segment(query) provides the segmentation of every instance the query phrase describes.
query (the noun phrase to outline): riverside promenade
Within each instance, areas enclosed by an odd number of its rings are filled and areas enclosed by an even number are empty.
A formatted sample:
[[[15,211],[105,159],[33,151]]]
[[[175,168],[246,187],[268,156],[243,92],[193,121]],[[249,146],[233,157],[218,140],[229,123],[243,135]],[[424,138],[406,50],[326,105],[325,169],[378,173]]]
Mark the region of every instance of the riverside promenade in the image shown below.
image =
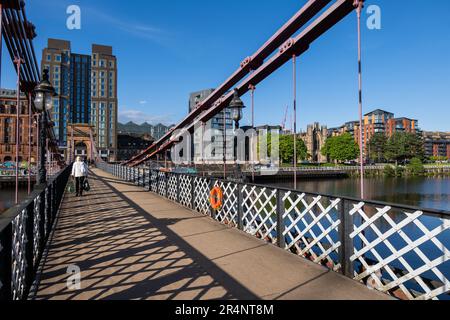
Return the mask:
[[[359,283],[240,231],[223,225],[206,216],[197,213],[134,185],[119,180],[99,169],[94,169],[90,178],[92,190],[79,200],[72,194],[66,194],[49,245],[41,263],[35,285],[30,298],[38,300],[75,300],[120,299],[203,300],[214,299],[271,300],[282,299],[359,300],[375,300],[390,299],[387,295],[370,289]],[[80,271],[80,289],[68,288],[67,281],[70,275],[67,271],[76,266]]]

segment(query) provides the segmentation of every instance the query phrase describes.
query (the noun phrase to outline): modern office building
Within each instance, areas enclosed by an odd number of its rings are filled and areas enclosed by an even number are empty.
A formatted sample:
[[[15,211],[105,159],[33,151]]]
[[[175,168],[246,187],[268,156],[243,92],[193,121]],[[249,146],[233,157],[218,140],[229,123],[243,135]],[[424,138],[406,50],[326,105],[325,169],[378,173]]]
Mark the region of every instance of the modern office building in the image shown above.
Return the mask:
[[[15,162],[16,158],[16,143],[17,113],[17,90],[0,89],[0,163],[8,162],[10,161]],[[19,162],[30,160],[32,164],[36,162],[37,150],[37,128],[32,120],[31,137],[31,150],[29,148],[29,129],[28,106],[28,102],[26,97],[23,93],[21,96],[21,104],[19,112]],[[31,151],[31,160],[29,157]]]
[[[60,146],[67,149],[69,153],[73,153],[75,147],[70,145],[72,133],[67,131],[67,127],[76,128],[75,124],[81,124],[84,131],[86,125],[92,126],[93,136],[95,136],[97,148],[102,158],[110,160],[115,160],[117,153],[117,111],[118,107],[117,90],[117,59],[113,54],[112,47],[94,44],[90,55],[79,54],[71,52],[71,44],[68,40],[48,39],[48,47],[43,49],[41,68],[49,70],[50,80],[58,95],[54,100],[52,119],[55,125],[55,134]]]
[[[446,158],[450,161],[450,132],[423,132],[423,136],[425,148],[425,155],[428,157],[441,157]]]
[[[195,132],[192,144],[194,150],[193,155],[194,161],[218,162],[223,161],[224,147],[224,127],[225,129],[225,150],[227,161],[234,161],[234,152],[233,141],[234,137],[233,128],[234,128],[230,110],[227,108],[215,116],[205,125],[205,133],[204,138],[205,140],[203,144],[204,151],[202,154],[202,133],[201,128]],[[214,92],[214,89],[207,89],[190,94],[189,103],[189,112],[191,112],[197,108],[197,104],[205,100],[210,94]]]

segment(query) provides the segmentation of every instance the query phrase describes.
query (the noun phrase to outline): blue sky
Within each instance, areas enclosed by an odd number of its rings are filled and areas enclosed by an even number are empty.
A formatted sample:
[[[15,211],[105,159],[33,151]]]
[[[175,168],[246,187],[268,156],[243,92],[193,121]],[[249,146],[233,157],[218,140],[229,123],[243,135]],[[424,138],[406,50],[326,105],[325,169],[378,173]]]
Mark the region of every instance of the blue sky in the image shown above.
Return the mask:
[[[35,0],[27,2],[28,18],[36,25],[38,34],[35,45],[39,61],[48,37],[71,40],[73,52],[90,53],[91,43],[112,45],[118,58],[119,76],[119,112],[121,121],[176,123],[187,114],[189,92],[218,86],[235,70],[243,59],[253,53],[304,4],[307,0],[226,0],[218,1],[196,0],[151,0],[110,1],[104,0]],[[367,5],[378,4],[382,11],[382,30],[363,29],[364,93],[364,113],[380,107],[398,115],[419,119],[422,129],[450,131],[450,0],[429,1],[425,0],[394,1],[390,0],[368,0]],[[307,124],[317,121],[332,127],[358,118],[356,52],[356,17],[354,12],[312,45],[309,51],[299,58],[298,119],[300,128],[305,128]],[[291,65],[287,64],[258,86],[255,99],[257,124],[281,124],[287,106],[292,107],[291,78]],[[80,5],[82,12],[82,30],[67,30],[66,25],[66,8],[72,4]],[[3,65],[2,87],[14,87],[15,81],[9,61]],[[242,124],[249,124],[250,114],[248,107]],[[243,96],[244,101],[249,107],[249,96]]]

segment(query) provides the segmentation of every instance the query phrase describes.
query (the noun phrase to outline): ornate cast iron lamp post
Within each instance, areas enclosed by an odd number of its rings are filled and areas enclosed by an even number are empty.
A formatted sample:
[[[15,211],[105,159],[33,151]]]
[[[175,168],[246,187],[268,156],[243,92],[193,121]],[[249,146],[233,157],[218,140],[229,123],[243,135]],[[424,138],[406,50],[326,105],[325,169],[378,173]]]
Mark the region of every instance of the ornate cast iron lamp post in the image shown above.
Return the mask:
[[[56,95],[55,90],[49,81],[49,71],[45,68],[41,82],[36,86],[35,91],[35,96],[34,103],[37,110],[41,115],[40,120],[39,137],[40,141],[39,156],[39,166],[38,183],[39,185],[47,183],[46,156],[46,151],[45,149],[47,136],[46,132],[48,125],[47,112],[51,110],[52,106],[53,97]]]
[[[232,119],[235,123],[235,133],[239,128],[239,121],[242,120],[243,116],[243,109],[245,109],[246,108],[242,100],[240,99],[239,94],[237,89],[235,89],[233,98],[228,108],[232,111],[231,112]],[[236,166],[235,177],[238,181],[242,179],[242,173],[238,160],[238,149],[237,143],[234,143],[235,156]],[[235,136],[235,141],[238,140]]]

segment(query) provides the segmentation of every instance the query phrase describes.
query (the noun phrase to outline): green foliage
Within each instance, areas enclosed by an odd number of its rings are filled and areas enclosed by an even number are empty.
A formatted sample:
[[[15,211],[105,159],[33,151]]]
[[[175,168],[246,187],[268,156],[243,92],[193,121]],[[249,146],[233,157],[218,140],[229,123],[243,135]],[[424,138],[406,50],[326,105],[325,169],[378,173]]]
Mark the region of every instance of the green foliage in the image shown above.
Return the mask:
[[[415,176],[419,176],[424,175],[425,171],[425,168],[422,162],[419,158],[413,158],[410,163],[407,167],[407,173],[410,175]]]
[[[415,157],[420,159],[424,159],[424,147],[423,140],[416,134],[405,133],[397,132],[387,141],[385,149],[385,156],[387,160],[394,161],[405,161],[411,159]]]
[[[448,160],[449,160],[449,158],[442,156],[434,156],[430,157],[430,160],[437,163],[438,162],[444,162]]]
[[[370,140],[368,144],[368,145],[370,152],[370,159],[375,160],[375,161],[380,163],[384,161],[385,159],[384,154],[385,156],[386,146],[388,140],[385,134],[381,133],[375,133]]]
[[[387,177],[403,177],[405,172],[405,171],[404,167],[400,166],[387,165],[384,169],[384,175]]]
[[[359,147],[350,133],[345,133],[342,135],[328,138],[326,141],[324,146],[321,151],[323,155],[328,157],[333,160],[340,162],[348,161],[353,160],[358,158],[359,154]]]
[[[294,164],[294,135],[279,135],[278,140],[279,138],[279,153],[281,162],[283,163]],[[297,157],[298,161],[307,159],[307,148],[303,140],[297,137]],[[272,136],[270,132],[266,135],[259,138],[262,139],[267,139],[267,151],[269,156],[271,156],[272,146]],[[259,140],[258,147],[258,151],[259,153],[261,143],[265,140]]]
[[[387,177],[395,177],[396,175],[396,169],[391,165],[386,165],[384,168],[384,175]]]

